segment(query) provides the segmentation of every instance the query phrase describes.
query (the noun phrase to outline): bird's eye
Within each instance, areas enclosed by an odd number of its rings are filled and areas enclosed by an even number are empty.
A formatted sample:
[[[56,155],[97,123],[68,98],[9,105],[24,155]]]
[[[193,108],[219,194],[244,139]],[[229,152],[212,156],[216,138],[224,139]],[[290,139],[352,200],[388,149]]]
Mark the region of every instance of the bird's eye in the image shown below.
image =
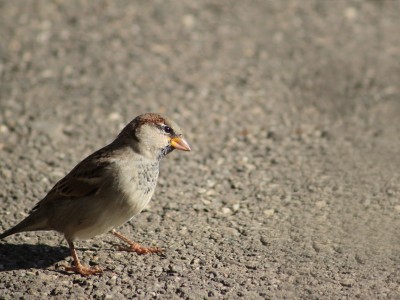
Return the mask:
[[[173,133],[173,132],[172,128],[168,126],[164,126],[163,128],[164,132],[168,133],[169,134]]]

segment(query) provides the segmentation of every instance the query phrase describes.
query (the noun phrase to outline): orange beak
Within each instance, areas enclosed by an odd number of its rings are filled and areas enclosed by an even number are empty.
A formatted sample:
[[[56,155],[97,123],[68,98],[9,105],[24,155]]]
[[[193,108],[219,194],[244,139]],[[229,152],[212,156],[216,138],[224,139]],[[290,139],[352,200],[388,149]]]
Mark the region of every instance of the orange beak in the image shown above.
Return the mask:
[[[175,137],[170,140],[171,144],[172,147],[179,150],[186,151],[191,151],[191,149],[189,145],[186,140],[182,137]]]

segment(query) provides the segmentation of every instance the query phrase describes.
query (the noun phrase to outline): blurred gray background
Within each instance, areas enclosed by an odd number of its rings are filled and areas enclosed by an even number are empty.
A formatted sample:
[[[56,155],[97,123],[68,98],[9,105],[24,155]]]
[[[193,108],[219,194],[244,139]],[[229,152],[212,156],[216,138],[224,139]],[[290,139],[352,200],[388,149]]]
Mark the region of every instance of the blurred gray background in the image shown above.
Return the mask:
[[[124,125],[140,113],[151,111],[168,115],[182,127],[193,151],[189,153],[174,153],[164,160],[156,193],[148,209],[120,230],[139,243],[167,248],[165,256],[144,256],[116,251],[111,234],[78,243],[79,254],[85,264],[98,264],[108,269],[102,276],[87,278],[66,274],[57,266],[71,260],[64,238],[53,232],[20,234],[0,242],[0,299],[66,298],[116,299],[136,297],[143,299],[278,299],[282,298],[333,299],[400,299],[400,173],[400,121],[400,1],[303,1],[289,0],[232,1],[222,0],[188,1],[59,1],[0,1],[0,229],[4,230],[22,219],[56,182],[84,157],[112,140]]]

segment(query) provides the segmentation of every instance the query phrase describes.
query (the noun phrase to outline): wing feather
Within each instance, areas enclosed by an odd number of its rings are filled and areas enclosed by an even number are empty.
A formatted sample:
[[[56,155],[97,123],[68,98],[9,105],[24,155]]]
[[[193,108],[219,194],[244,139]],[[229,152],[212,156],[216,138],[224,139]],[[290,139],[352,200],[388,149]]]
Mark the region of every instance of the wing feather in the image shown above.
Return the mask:
[[[55,184],[55,185],[41,201],[39,201],[32,211],[36,210],[42,206],[46,205],[50,205],[58,200],[77,199],[90,196],[95,194],[99,191],[110,174],[110,169],[113,163],[112,157],[113,151],[104,147],[86,158],[82,161],[63,178]]]

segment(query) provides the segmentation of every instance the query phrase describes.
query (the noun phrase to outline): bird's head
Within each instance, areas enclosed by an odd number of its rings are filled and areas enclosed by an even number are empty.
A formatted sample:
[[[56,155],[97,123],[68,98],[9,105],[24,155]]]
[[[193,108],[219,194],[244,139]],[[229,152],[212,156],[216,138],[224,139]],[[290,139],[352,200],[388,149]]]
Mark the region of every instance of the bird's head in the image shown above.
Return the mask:
[[[175,149],[186,151],[190,151],[191,149],[189,145],[183,136],[181,130],[177,124],[171,120],[158,114],[152,113],[147,113],[138,116],[133,120],[124,128],[119,136],[130,143],[137,152],[151,159],[160,159]]]

